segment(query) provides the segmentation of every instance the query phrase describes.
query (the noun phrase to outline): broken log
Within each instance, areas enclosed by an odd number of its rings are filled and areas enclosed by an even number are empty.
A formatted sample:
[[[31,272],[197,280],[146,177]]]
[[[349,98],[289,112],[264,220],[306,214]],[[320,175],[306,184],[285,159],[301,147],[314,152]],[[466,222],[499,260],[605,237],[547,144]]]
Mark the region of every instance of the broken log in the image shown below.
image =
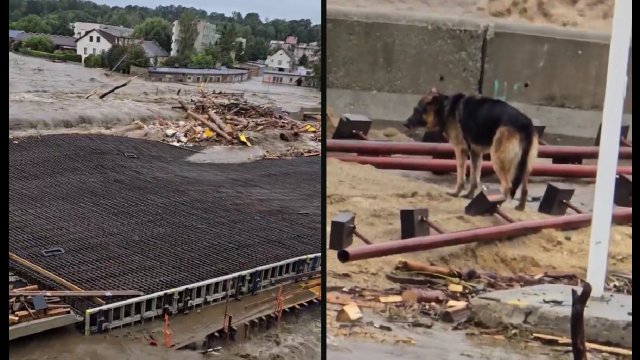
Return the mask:
[[[39,290],[38,285],[29,285],[21,288],[17,288],[9,291],[11,292],[30,291],[35,291]]]
[[[204,124],[212,130],[224,138],[228,141],[232,141],[232,138],[228,135],[215,124],[209,121],[205,118],[191,111],[187,111],[188,115]]]
[[[99,96],[100,99],[102,99],[109,95],[115,91],[123,87],[127,86],[130,82],[138,77],[139,76],[136,76],[128,80],[124,83],[116,86]]]
[[[187,112],[189,112],[189,108],[182,100],[178,100],[178,102],[183,110]]]
[[[244,126],[248,125],[248,121],[239,117],[235,116],[231,116],[231,120],[240,124]]]
[[[587,350],[584,329],[584,310],[591,294],[592,287],[588,282],[584,282],[582,290],[579,296],[575,289],[571,289],[572,295],[572,302],[570,326],[571,328],[571,338],[573,357],[574,360],[588,360],[587,355]]]
[[[57,316],[70,313],[72,309],[68,308],[57,308],[55,309],[51,309],[46,311],[46,315],[49,317]]]
[[[228,135],[233,134],[233,131],[230,126],[226,123],[218,116],[212,111],[208,111],[208,115],[211,119],[221,130],[225,131]]]
[[[417,288],[414,288],[406,290],[402,293],[402,298],[405,303],[422,303],[441,302],[446,299],[446,295],[442,291],[438,290],[425,290]]]
[[[396,266],[396,270],[412,272],[416,271],[421,272],[431,273],[445,276],[454,277],[460,277],[461,274],[457,271],[453,269],[444,267],[435,266],[414,261],[406,260],[399,260]]]

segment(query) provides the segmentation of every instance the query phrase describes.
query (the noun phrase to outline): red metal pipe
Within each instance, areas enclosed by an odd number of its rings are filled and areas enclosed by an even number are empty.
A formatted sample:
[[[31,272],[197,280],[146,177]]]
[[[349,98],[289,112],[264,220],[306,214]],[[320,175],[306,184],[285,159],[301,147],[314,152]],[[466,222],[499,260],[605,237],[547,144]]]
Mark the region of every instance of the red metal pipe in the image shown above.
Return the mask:
[[[443,173],[456,171],[456,161],[452,160],[421,158],[399,157],[377,157],[327,154],[329,158],[333,158],[349,162],[354,162],[371,165],[381,169],[429,171]],[[563,177],[564,178],[595,178],[597,171],[597,165],[576,165],[554,164],[538,164],[533,165],[531,176]],[[621,166],[616,169],[616,174],[632,175],[632,166]],[[483,161],[481,169],[483,174],[493,173],[493,166],[491,162]],[[467,172],[469,167],[467,163]]]
[[[373,155],[454,155],[454,148],[450,144],[444,143],[398,142],[368,141],[350,140],[326,140],[326,147],[327,151]],[[570,158],[597,159],[599,155],[599,148],[591,146],[565,146],[541,145],[538,149],[538,157],[543,158]],[[619,151],[619,159],[632,159],[632,147],[621,147]]]
[[[360,260],[418,251],[423,251],[450,246],[481,242],[495,241],[497,239],[526,235],[548,228],[569,229],[587,226],[591,224],[591,213],[568,215],[539,220],[533,220],[521,221],[509,224],[481,228],[407,239],[356,247],[339,251],[338,258],[342,263]],[[612,218],[615,223],[630,223],[632,219],[632,208],[623,208],[621,209],[614,209]]]

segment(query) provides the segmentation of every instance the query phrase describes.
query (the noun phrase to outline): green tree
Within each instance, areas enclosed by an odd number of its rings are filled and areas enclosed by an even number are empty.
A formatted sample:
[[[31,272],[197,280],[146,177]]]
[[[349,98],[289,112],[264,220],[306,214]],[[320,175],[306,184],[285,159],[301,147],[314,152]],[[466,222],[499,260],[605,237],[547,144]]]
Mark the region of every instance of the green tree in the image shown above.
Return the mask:
[[[308,56],[307,58],[306,54],[303,54],[298,61],[298,64],[299,66],[308,67],[309,63]]]
[[[213,65],[211,66],[215,66],[220,60],[220,49],[216,46],[212,45],[208,45],[204,50],[205,55],[210,56],[213,60]]]
[[[194,14],[190,11],[187,11],[181,14],[179,21],[178,46],[178,54],[188,58],[194,51],[194,44],[197,37],[197,32],[196,19]]]
[[[127,57],[126,61],[127,63],[127,72],[130,65],[133,65],[142,67],[146,67],[150,65],[150,63],[145,51],[140,45],[135,44],[127,47]]]
[[[313,79],[315,82],[316,87],[319,89],[321,88],[322,70],[321,61],[315,61],[312,65],[312,71]],[[321,41],[322,40],[318,39],[318,44],[319,48],[315,51],[314,56],[318,57],[319,59],[321,52]]]
[[[233,66],[234,64],[233,58],[231,57],[231,53],[222,53],[221,56],[220,61],[223,66],[228,67]]]
[[[268,47],[266,39],[261,38],[252,38],[247,39],[247,44],[245,52],[247,59],[251,61],[264,60],[266,59],[268,51]]]
[[[171,49],[172,26],[168,21],[158,17],[151,18],[148,18],[134,28],[134,37],[138,38],[142,38],[149,41],[154,40],[166,51],[170,51]]]
[[[98,55],[91,54],[85,58],[84,62],[84,66],[90,68],[98,68],[102,67],[102,56]]]
[[[247,55],[246,57],[244,46],[242,42],[238,41],[236,44],[235,53],[235,58],[236,62],[243,63],[247,61]]]
[[[17,30],[22,30],[26,32],[37,33],[46,33],[48,34],[52,32],[52,28],[41,18],[37,15],[29,15],[11,24],[10,28]]]
[[[46,36],[34,35],[24,41],[24,46],[33,50],[51,53],[55,50],[55,46],[52,40]]]
[[[220,50],[223,55],[228,54],[235,50],[235,45],[237,37],[237,33],[234,24],[230,23],[223,25],[220,33],[219,46]]]
[[[258,26],[262,24],[262,22],[258,13],[246,13],[244,19],[244,24],[249,26],[253,29]]]
[[[18,52],[22,48],[23,44],[23,42],[21,41],[16,41],[13,45],[12,47],[13,51]]]
[[[191,59],[187,59],[180,55],[176,55],[178,56],[172,56],[168,57],[163,61],[162,65],[168,67],[185,67],[189,65],[189,60]]]
[[[73,29],[70,25],[71,21],[67,13],[57,13],[53,14],[49,14],[44,20],[51,28],[51,33],[53,34],[69,36],[73,36]]]
[[[190,67],[197,68],[211,68],[215,66],[215,62],[212,56],[208,55],[203,51],[192,55],[189,64]]]
[[[114,45],[106,52],[106,60],[104,65],[110,69],[113,70],[117,64],[119,69],[123,69],[126,61],[122,61],[119,66],[118,63],[127,52],[127,48],[121,45]]]

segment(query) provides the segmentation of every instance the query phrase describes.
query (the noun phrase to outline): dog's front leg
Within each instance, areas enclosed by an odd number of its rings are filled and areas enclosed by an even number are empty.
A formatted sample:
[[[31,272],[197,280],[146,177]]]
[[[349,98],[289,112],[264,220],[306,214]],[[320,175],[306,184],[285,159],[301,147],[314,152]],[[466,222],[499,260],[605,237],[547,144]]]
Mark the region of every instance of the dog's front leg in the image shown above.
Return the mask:
[[[453,192],[447,192],[447,194],[454,197],[458,197],[460,193],[464,188],[465,176],[465,172],[466,154],[461,149],[455,148],[455,156],[457,165],[456,172],[457,177],[456,186]]]
[[[475,191],[480,187],[481,163],[482,159],[482,155],[478,152],[472,151],[470,154],[471,171],[470,172],[470,189],[463,197],[471,199],[475,195]]]

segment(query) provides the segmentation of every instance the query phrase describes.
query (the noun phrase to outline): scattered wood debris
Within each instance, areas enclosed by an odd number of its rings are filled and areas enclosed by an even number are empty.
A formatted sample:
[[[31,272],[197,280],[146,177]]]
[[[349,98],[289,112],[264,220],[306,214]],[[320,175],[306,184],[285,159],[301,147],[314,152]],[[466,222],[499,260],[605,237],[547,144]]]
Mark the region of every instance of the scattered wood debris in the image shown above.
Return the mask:
[[[360,309],[356,303],[351,303],[344,305],[337,315],[336,320],[339,322],[352,322],[362,319],[363,315]]]
[[[453,331],[471,327],[470,319],[471,311],[469,302],[470,298],[489,291],[541,284],[560,284],[589,287],[587,283],[574,273],[558,271],[540,271],[534,274],[523,274],[512,276],[503,276],[488,272],[473,270],[460,271],[456,269],[411,261],[400,260],[392,272],[387,274],[387,278],[400,285],[398,287],[382,290],[363,289],[358,287],[346,288],[335,287],[327,289],[326,301],[328,310],[339,310],[344,313],[344,308],[350,306],[369,309],[375,312],[388,314],[386,321],[413,327],[431,327],[434,320],[452,324]],[[473,329],[472,334],[492,336],[496,339],[506,340],[554,342],[563,345],[571,344],[571,340],[542,334],[521,333],[515,328],[506,332],[502,329]],[[610,273],[605,288],[609,291],[627,294],[632,294],[632,274]],[[632,355],[630,350],[587,343],[578,350],[581,358],[586,349],[620,355]],[[375,329],[390,331],[388,327],[371,325],[363,316],[357,323],[361,326],[369,324]],[[579,339],[577,343],[584,344],[584,335],[577,331]],[[580,303],[577,310],[584,309],[584,304]],[[558,301],[549,298],[548,302]],[[574,293],[574,303],[577,297]]]
[[[616,347],[606,346],[588,342],[585,342],[586,348],[588,350],[593,350],[606,353],[618,355],[628,356],[632,356],[632,350]],[[531,334],[532,339],[545,343],[552,343],[562,345],[567,345],[571,344],[572,340],[568,338],[550,335],[535,333]]]
[[[179,101],[179,106],[173,107],[185,111],[186,117],[184,121],[172,122],[158,118],[152,126],[161,128],[165,135],[165,141],[178,146],[187,146],[195,144],[208,143],[219,145],[241,145],[252,146],[251,133],[258,133],[271,130],[284,142],[291,142],[306,138],[316,142],[321,140],[320,117],[315,114],[302,114],[302,120],[295,120],[286,113],[267,105],[254,105],[243,98],[242,94],[215,92],[208,92],[204,89],[199,89],[199,96],[192,98],[190,102]],[[320,156],[320,151],[303,150],[292,148],[285,154],[276,157],[311,156]],[[275,154],[267,154],[266,158],[276,158]]]
[[[24,283],[21,279],[20,282],[21,287],[11,289],[12,285],[16,285],[10,282],[9,301],[9,326],[34,320],[64,315],[71,313],[71,306],[63,303],[59,297],[55,296],[33,295],[15,295],[11,293],[35,292],[39,291],[38,285],[23,285]]]

